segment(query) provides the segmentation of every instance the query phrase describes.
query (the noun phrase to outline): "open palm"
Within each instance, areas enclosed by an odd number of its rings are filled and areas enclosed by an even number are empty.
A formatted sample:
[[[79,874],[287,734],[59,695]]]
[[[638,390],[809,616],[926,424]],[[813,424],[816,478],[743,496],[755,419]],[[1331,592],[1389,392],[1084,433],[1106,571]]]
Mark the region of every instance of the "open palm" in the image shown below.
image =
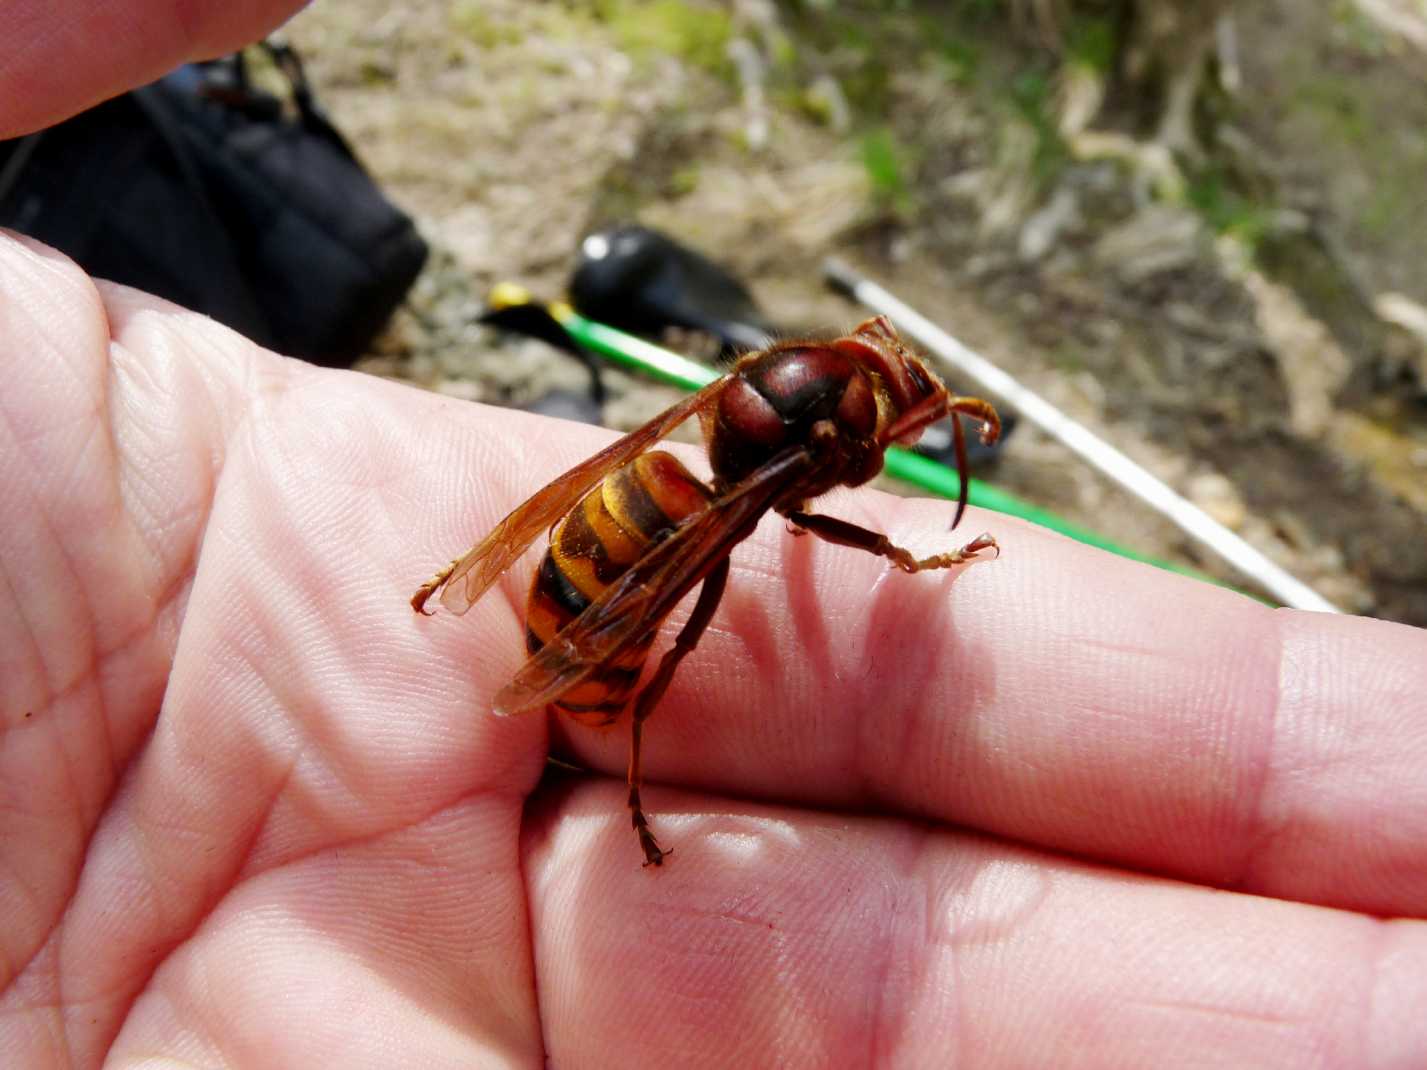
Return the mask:
[[[464,617],[416,618],[405,601],[432,567],[488,529],[515,502],[607,439],[603,432],[468,405],[271,356],[212,323],[122,288],[94,285],[57,253],[0,237],[0,561],[0,1048],[27,1067],[165,1058],[242,1067],[535,1065],[544,1057],[561,1066],[1158,1065],[1420,1065],[1427,1056],[1427,923],[1427,899],[1427,635],[1398,625],[1285,612],[1121,561],[987,513],[968,522],[995,530],[1005,554],[952,575],[901,576],[864,555],[789,536],[771,519],[738,551],[726,602],[649,725],[646,804],[671,860],[645,870],[621,803],[626,725],[602,732],[555,724],[557,748],[608,775],[545,781],[546,718],[493,718],[488,701],[521,662],[524,565]],[[858,492],[826,506],[927,550],[946,545],[949,506]]]

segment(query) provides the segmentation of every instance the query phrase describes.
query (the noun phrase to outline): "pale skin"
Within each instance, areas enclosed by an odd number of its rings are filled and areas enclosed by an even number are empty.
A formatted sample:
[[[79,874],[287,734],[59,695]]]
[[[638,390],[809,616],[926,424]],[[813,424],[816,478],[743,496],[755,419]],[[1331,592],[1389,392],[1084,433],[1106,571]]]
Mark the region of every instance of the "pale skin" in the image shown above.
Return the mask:
[[[818,500],[818,511],[873,528],[926,555],[991,530],[1001,558],[910,576],[869,554],[789,534],[773,516],[735,552],[725,600],[644,728],[645,807],[670,859],[645,869],[623,805],[628,720],[607,731],[485,712],[519,664],[529,556],[464,617],[413,615],[410,591],[531,491],[608,441],[607,433],[438,398],[351,373],[321,371],[265,353],[205,319],[87,277],[57,253],[0,235],[0,1005],[0,1050],[14,1067],[175,1062],[243,1067],[650,1066],[1419,1066],[1427,1057],[1427,633],[1401,625],[1282,611],[1102,554],[1000,516],[971,510],[958,533],[946,532],[952,505],[859,491]],[[554,782],[545,776],[547,747],[595,772]]]

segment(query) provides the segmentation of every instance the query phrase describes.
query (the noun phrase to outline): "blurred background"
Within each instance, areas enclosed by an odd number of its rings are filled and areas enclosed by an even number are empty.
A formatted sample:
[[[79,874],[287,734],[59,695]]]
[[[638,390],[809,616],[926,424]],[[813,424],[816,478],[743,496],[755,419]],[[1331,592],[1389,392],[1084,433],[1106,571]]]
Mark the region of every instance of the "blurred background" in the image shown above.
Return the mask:
[[[565,294],[583,236],[610,223],[655,226],[725,266],[751,290],[769,321],[786,329],[851,327],[866,313],[824,288],[819,265],[829,253],[844,258],[1105,438],[1342,608],[1427,626],[1427,52],[1427,6],[1418,0],[953,0],[938,3],[825,0],[466,0],[399,6],[380,0],[316,2],[285,29],[328,113],[390,195],[415,217],[432,253],[408,301],[356,366],[465,399],[528,407],[554,391],[588,391],[589,371],[547,345],[475,322],[491,285],[511,280],[548,299]],[[1237,579],[1170,524],[1023,421],[984,479],[1137,550]],[[629,430],[671,402],[679,391],[609,370],[603,422]],[[693,334],[665,339],[704,357],[718,348]]]

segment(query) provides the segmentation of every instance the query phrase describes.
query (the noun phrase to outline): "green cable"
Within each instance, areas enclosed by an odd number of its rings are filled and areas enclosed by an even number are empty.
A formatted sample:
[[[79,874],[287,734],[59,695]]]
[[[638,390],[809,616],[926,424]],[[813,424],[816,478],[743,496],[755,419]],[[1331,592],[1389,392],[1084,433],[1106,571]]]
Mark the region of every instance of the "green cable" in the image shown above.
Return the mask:
[[[719,372],[623,331],[583,317],[565,303],[552,303],[547,309],[577,342],[615,363],[688,390],[696,390],[718,378]],[[1102,535],[1077,526],[1051,512],[1030,504],[974,478],[969,481],[969,501],[977,506],[1033,522],[1075,540],[1153,566],[1221,586],[1233,587],[1192,568],[1133,551]],[[959,476],[950,468],[930,458],[895,446],[886,450],[885,473],[943,497],[956,501],[959,491]]]

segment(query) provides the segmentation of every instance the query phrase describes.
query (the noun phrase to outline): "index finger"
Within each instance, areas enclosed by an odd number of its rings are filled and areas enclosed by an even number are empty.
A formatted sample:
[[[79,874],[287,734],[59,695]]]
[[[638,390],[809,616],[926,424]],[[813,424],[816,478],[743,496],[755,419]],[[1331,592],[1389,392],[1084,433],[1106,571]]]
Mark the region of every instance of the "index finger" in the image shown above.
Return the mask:
[[[5,5],[6,32],[0,36],[0,139],[22,135],[68,117],[103,100],[154,79],[186,61],[212,58],[258,39],[303,5],[299,0],[262,0],[258,3],[233,4],[209,0],[124,0],[96,4],[90,0],[13,0]]]

